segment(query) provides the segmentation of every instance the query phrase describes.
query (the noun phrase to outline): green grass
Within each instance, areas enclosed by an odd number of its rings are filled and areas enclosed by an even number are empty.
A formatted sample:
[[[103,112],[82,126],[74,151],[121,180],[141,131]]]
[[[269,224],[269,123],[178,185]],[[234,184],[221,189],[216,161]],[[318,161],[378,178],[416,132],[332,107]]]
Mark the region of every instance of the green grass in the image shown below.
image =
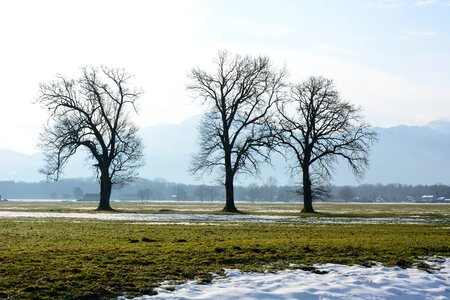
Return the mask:
[[[11,219],[0,219],[0,298],[20,299],[33,298],[95,299],[121,295],[134,296],[153,293],[153,288],[163,281],[178,283],[187,280],[209,281],[212,273],[222,274],[224,268],[238,268],[245,271],[275,270],[288,268],[290,264],[307,265],[318,263],[364,264],[369,265],[375,260],[390,266],[396,264],[409,265],[419,256],[439,255],[450,256],[450,223],[412,225],[390,224],[315,225],[246,223],[230,225],[158,225],[130,224],[120,221],[84,221],[60,219],[35,219],[15,218]]]

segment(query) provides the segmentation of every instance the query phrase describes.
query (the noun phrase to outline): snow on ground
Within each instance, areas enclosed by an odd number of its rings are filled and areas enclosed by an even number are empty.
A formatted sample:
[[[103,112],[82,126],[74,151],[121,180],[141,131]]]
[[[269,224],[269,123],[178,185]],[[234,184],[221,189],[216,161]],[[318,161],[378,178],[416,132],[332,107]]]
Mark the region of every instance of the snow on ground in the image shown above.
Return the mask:
[[[197,214],[149,214],[127,213],[68,213],[46,212],[33,212],[11,211],[0,211],[0,218],[16,218],[20,217],[31,218],[63,218],[80,219],[118,221],[129,221],[152,222],[151,225],[155,222],[170,222],[171,224],[178,221],[217,222],[272,222],[286,220],[291,220],[300,219],[297,217],[273,216],[236,215]]]
[[[388,268],[380,265],[369,268],[361,266],[349,266],[333,264],[317,265],[317,269],[328,273],[322,275],[300,270],[287,270],[274,273],[242,273],[238,270],[226,270],[226,277],[214,279],[211,284],[203,285],[191,282],[175,287],[174,292],[162,287],[158,289],[158,295],[137,297],[133,300],[156,299],[335,299],[430,299],[439,300],[450,299],[450,258],[433,258],[427,263],[433,266],[437,270],[426,271],[415,268],[403,269],[398,267]],[[118,300],[125,300],[125,297],[119,297]]]
[[[59,218],[82,219],[96,220],[148,222],[150,224],[157,222],[163,224],[167,223],[180,222],[187,224],[189,222],[203,222],[206,224],[213,222],[229,223],[244,222],[261,222],[265,223],[280,222],[294,222],[302,224],[372,224],[391,223],[414,224],[419,224],[435,222],[450,222],[450,218],[435,218],[437,219],[414,217],[406,217],[367,218],[355,217],[351,218],[347,217],[308,217],[308,218],[292,216],[251,215],[230,215],[208,214],[147,214],[125,213],[68,213],[46,212],[1,211],[0,212],[0,218]]]

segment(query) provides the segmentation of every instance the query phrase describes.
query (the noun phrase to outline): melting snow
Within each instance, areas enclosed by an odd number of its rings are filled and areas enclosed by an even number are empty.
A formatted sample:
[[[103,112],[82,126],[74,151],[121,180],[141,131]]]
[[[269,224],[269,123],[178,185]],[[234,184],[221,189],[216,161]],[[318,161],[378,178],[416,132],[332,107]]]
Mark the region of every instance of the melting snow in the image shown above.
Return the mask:
[[[249,215],[230,215],[208,214],[147,214],[125,213],[68,213],[46,212],[0,211],[0,218],[16,218],[20,217],[33,218],[62,218],[79,219],[102,220],[115,221],[113,220],[124,221],[157,222],[202,222],[206,223],[215,222],[263,222],[267,223],[276,222],[294,222],[302,224],[372,224],[389,223],[418,224],[438,222],[450,222],[450,218],[440,218],[436,219],[426,218],[407,218],[399,217],[377,218],[362,218],[356,217],[352,218],[346,217],[308,217],[308,218],[292,216]]]
[[[238,270],[226,270],[226,276],[222,278],[215,278],[210,285],[202,285],[195,282],[191,282],[175,287],[174,292],[163,287],[158,289],[158,295],[137,297],[133,300],[156,299],[393,299],[430,299],[439,300],[450,299],[450,259],[437,258],[432,262],[427,262],[437,270],[427,271],[414,268],[402,269],[397,267],[389,268],[380,265],[369,268],[361,266],[349,266],[333,264],[317,265],[317,269],[329,272],[325,274],[317,274],[300,270],[287,270],[274,273],[243,273]],[[118,300],[125,300],[125,297],[119,297]]]

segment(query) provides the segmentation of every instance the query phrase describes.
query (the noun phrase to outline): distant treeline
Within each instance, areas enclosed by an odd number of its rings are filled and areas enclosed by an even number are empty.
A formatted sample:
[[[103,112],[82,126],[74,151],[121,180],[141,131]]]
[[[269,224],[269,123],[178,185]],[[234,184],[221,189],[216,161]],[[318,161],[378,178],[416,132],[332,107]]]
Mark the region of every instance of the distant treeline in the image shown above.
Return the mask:
[[[199,201],[222,201],[226,198],[222,186],[201,184],[197,185],[189,185],[170,182],[162,178],[151,180],[141,178],[132,184],[119,190],[113,190],[112,199],[121,200],[138,200],[143,201],[154,200]],[[330,186],[328,196],[324,197],[322,201],[352,201],[363,202],[386,201],[392,202],[415,201],[421,201],[423,195],[432,195],[434,199],[442,197],[450,199],[450,186],[441,184],[431,185],[416,185],[390,184],[386,185],[376,184],[365,184],[358,186]],[[0,196],[4,199],[65,199],[70,200],[83,198],[85,194],[99,194],[99,185],[95,179],[65,179],[55,182],[38,182],[32,183],[26,182],[0,181]],[[298,194],[299,186],[278,186],[274,178],[269,178],[266,183],[235,187],[235,196],[238,201],[301,201],[302,197]]]
[[[398,202],[409,201],[419,202],[424,201],[434,201],[440,198],[450,198],[450,186],[442,184],[428,185],[417,185],[391,184],[384,185],[378,184],[373,185],[371,184],[365,184],[355,187],[345,186],[332,188],[331,198],[338,198],[349,201],[367,202],[380,201]]]
[[[219,185],[207,185],[205,184],[193,185],[182,184],[170,182],[162,178],[158,178],[151,180],[139,178],[133,183],[119,190],[112,190],[112,200],[139,200],[143,201],[152,200],[168,200],[187,201],[191,200],[202,201],[223,201],[225,198],[225,193],[223,187]],[[46,181],[32,183],[26,182],[0,181],[0,196],[5,199],[82,199],[84,195],[90,194],[91,199],[93,194],[99,194],[99,187],[98,182],[94,179],[63,179],[56,182],[44,182]],[[252,184],[246,187],[236,186],[235,191],[236,199],[250,201],[300,201],[301,197],[296,193],[297,187],[291,186],[277,186],[276,184],[260,185]]]
[[[113,190],[112,199],[121,200],[135,200],[146,201],[150,200],[203,201],[221,201],[225,199],[224,189],[218,185],[191,185],[169,182],[161,177],[151,180],[141,178],[132,184],[120,190]],[[394,202],[411,201],[422,201],[422,195],[432,195],[434,199],[441,198],[450,198],[450,186],[441,184],[429,185],[416,185],[390,184],[386,185],[378,184],[364,184],[359,186],[330,186],[328,195],[322,201],[352,201],[363,202],[386,201]],[[65,179],[55,182],[26,182],[0,181],[0,196],[5,199],[81,199],[86,194],[99,194],[99,186],[95,179]],[[259,185],[254,183],[247,186],[239,186],[235,187],[236,200],[241,201],[301,201],[302,197],[298,194],[299,186],[278,186],[275,180],[268,180],[266,184]]]

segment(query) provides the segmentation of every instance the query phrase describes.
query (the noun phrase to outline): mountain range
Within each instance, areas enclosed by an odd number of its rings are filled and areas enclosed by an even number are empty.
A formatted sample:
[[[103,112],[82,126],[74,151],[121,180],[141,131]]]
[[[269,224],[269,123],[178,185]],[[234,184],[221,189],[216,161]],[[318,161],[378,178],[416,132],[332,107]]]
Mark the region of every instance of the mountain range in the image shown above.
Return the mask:
[[[387,128],[374,128],[378,134],[378,142],[373,146],[370,156],[370,167],[364,179],[358,182],[344,165],[336,165],[334,180],[330,183],[337,185],[355,185],[359,183],[384,184],[392,183],[411,184],[433,184],[437,183],[450,184],[450,122],[441,120],[432,122],[424,126],[399,126]],[[145,158],[146,164],[140,171],[140,176],[147,179],[163,178],[172,182],[189,183],[213,182],[211,178],[204,178],[200,180],[189,174],[188,169],[192,154],[198,149],[197,140],[197,127],[201,117],[193,117],[179,124],[159,125],[141,128],[140,132],[145,144]],[[0,152],[0,180],[26,181],[31,182],[46,180],[38,171],[43,162],[41,153],[30,155],[3,148]],[[282,157],[278,156],[273,158],[273,166],[264,167],[259,178],[241,178],[239,184],[248,184],[252,182],[261,183],[271,176],[277,179],[278,184],[291,184],[297,182],[296,178],[291,178],[286,171],[286,163]],[[85,159],[86,154],[79,150],[72,158],[65,169],[64,178],[77,178],[94,176],[93,168],[88,165],[93,164]]]

